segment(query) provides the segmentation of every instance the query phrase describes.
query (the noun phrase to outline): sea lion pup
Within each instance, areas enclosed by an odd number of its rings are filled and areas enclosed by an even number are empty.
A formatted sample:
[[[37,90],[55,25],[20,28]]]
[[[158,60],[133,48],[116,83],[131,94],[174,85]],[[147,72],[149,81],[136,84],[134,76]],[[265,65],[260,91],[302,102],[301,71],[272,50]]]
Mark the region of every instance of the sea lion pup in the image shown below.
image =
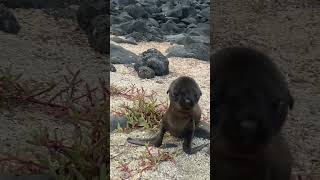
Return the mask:
[[[289,108],[292,109],[294,101],[289,91],[287,83],[284,77],[270,58],[259,51],[249,48],[232,47],[220,50],[212,56],[213,70],[212,77],[215,97],[213,101],[214,108],[213,131],[214,140],[211,149],[213,160],[213,179],[224,180],[289,180],[291,172],[292,159],[288,145],[280,133],[287,116]]]
[[[167,131],[172,135],[176,137],[184,139],[183,145],[183,149],[185,153],[189,154],[193,154],[200,150],[208,144],[204,144],[193,148],[191,146],[194,135],[195,129],[200,121],[201,115],[201,110],[198,104],[198,102],[202,93],[199,86],[193,78],[185,76],[181,76],[172,82],[167,92],[169,94],[170,104],[168,109],[165,113],[161,123],[160,131],[157,135],[151,138],[145,139],[134,139],[129,137],[127,140],[130,143],[138,145],[144,145],[147,143],[151,144],[157,147],[160,147],[165,133]]]

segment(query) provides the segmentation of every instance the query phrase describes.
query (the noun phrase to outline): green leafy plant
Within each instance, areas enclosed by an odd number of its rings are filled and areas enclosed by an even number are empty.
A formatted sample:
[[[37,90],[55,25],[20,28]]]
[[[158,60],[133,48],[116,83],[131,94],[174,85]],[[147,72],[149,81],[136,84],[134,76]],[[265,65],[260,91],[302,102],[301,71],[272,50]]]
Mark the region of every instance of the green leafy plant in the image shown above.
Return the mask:
[[[156,92],[147,93],[143,88],[138,88],[134,85],[132,85],[128,88],[124,88],[113,85],[111,85],[111,95],[124,97],[125,99],[129,100],[129,103],[123,103],[120,110],[115,112],[114,113],[120,116],[125,116],[128,122],[128,127],[132,129],[138,128],[142,128],[153,131],[159,128],[161,120],[165,112],[168,107],[168,100],[166,103],[160,102],[156,99]]]
[[[148,99],[144,97],[140,96],[134,100],[132,106],[126,105],[125,104],[121,107],[125,110],[124,111],[125,116],[128,120],[129,126],[133,128],[143,127],[145,129],[151,130],[158,129],[160,125],[161,119],[163,115],[158,109],[161,104],[158,104],[156,100],[152,98]]]

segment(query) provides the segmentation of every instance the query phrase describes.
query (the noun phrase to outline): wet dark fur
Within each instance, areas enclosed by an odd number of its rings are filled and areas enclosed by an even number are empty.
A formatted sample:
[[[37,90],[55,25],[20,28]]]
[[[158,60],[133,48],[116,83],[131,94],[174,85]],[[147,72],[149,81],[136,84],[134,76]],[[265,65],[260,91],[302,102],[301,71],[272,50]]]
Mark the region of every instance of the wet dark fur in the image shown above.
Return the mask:
[[[145,143],[149,143],[157,147],[161,146],[162,144],[163,137],[166,131],[170,132],[171,135],[184,139],[183,148],[184,152],[189,154],[193,154],[200,150],[208,144],[201,145],[197,147],[193,148],[191,146],[194,135],[195,129],[200,121],[201,115],[201,110],[198,104],[199,99],[202,94],[200,89],[198,85],[195,80],[189,77],[183,76],[173,81],[170,86],[167,92],[169,95],[170,100],[170,104],[168,109],[165,114],[162,120],[161,127],[159,133],[154,137],[147,139],[139,139],[127,138],[128,142],[133,144],[140,145],[144,145]]]
[[[281,129],[286,119],[288,112],[288,108],[292,108],[294,102],[287,85],[285,79],[276,66],[269,57],[256,50],[248,48],[227,48],[219,51],[211,57],[213,64],[213,70],[212,77],[214,90],[213,107],[214,118],[213,125],[214,142],[212,148],[212,152],[214,160],[213,174],[214,179],[225,180],[288,180],[291,172],[291,157],[289,148],[284,139],[280,134]]]

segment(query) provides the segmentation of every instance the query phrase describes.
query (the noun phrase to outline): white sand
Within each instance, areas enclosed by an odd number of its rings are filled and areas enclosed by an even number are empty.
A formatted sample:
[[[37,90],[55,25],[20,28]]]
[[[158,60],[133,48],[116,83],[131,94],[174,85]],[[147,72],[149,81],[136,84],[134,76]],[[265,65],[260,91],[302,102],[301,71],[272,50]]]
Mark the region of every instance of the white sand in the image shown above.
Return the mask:
[[[111,137],[110,150],[110,156],[111,160],[110,167],[110,174],[111,180],[130,179],[160,179],[166,180],[177,179],[188,180],[192,179],[196,180],[203,180],[210,179],[210,157],[208,153],[210,147],[208,146],[206,147],[196,154],[192,155],[188,155],[182,151],[182,140],[170,137],[166,137],[163,142],[168,143],[173,143],[178,146],[174,148],[160,149],[159,148],[160,152],[168,152],[172,154],[176,154],[174,159],[175,163],[170,161],[166,161],[162,162],[157,165],[151,170],[143,171],[143,173],[139,173],[145,166],[141,165],[141,157],[146,151],[146,147],[131,145],[126,142],[127,137],[148,137],[145,132],[135,131],[129,134],[121,133],[112,133]],[[207,143],[211,143],[207,140],[201,139],[196,137],[193,141],[194,146],[196,146]],[[130,176],[119,168],[121,164],[125,164],[127,162],[129,170],[133,170],[132,171]],[[157,152],[158,148],[153,147],[154,151],[151,152]]]

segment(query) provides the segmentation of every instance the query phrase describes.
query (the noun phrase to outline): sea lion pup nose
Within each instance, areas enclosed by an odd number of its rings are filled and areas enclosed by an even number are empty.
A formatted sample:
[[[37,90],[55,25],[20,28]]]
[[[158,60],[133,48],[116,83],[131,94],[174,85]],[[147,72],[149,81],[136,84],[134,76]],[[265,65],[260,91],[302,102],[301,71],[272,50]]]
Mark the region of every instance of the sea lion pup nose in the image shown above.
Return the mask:
[[[190,99],[186,98],[185,100],[185,104],[189,106],[193,104],[192,103]]]
[[[181,76],[175,80],[171,83],[167,92],[169,96],[170,102],[169,108],[165,113],[162,120],[160,129],[158,134],[152,138],[144,139],[134,139],[129,137],[127,140],[130,143],[138,145],[144,145],[147,143],[151,144],[157,147],[161,146],[164,134],[167,131],[172,135],[176,137],[184,139],[183,148],[184,152],[188,154],[193,154],[199,151],[203,148],[209,144],[200,145],[194,148],[191,146],[194,135],[195,130],[198,125],[200,121],[201,115],[201,110],[198,104],[198,102],[202,94],[199,86],[193,78],[186,76]]]

